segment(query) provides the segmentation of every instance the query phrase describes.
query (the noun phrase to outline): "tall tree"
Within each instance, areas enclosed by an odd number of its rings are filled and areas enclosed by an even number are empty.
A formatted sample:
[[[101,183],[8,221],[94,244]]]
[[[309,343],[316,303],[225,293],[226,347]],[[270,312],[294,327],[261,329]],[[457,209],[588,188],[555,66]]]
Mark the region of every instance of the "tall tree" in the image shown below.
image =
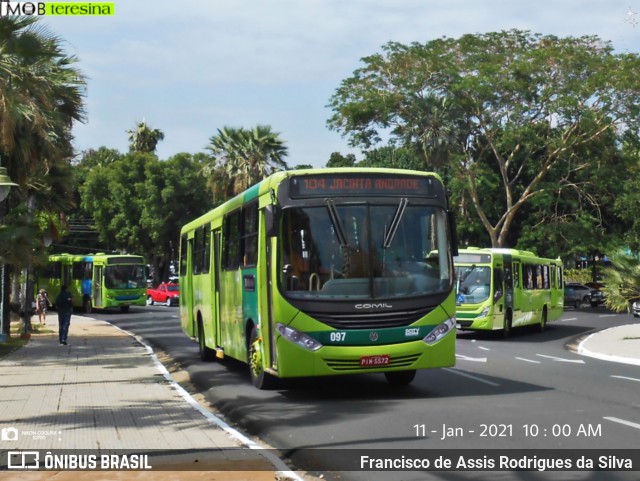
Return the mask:
[[[129,140],[130,144],[129,149],[130,152],[152,153],[156,152],[157,144],[164,139],[164,133],[158,129],[153,129],[143,120],[137,124],[135,129],[127,131],[129,135]]]
[[[210,137],[210,143],[207,149],[212,153],[216,167],[207,169],[213,174],[224,175],[228,179],[231,193],[236,194],[244,190],[277,170],[284,170],[288,168],[284,159],[287,155],[288,150],[279,133],[273,132],[270,126],[259,125],[249,130],[242,128],[225,127],[214,136]]]
[[[159,161],[155,155],[144,153],[130,153],[108,164],[92,167],[80,189],[83,210],[91,212],[101,241],[110,249],[144,255],[148,262],[156,267],[155,272],[163,277],[163,270],[178,253],[180,227],[187,222],[209,210],[212,206],[206,187],[206,179],[199,174],[205,159],[204,154],[180,154],[166,161]]]
[[[8,207],[23,213],[18,222],[33,230],[33,224],[38,204],[38,195],[47,197],[48,202],[41,204],[46,210],[55,211],[66,201],[59,196],[66,196],[68,186],[56,173],[63,172],[73,154],[71,129],[74,122],[85,120],[83,102],[85,79],[75,66],[77,59],[64,53],[61,39],[51,33],[33,17],[2,17],[0,21],[0,162],[6,167],[12,179],[20,185],[21,189],[13,189],[9,199],[0,206],[0,219]],[[25,243],[14,237],[5,248],[4,258],[13,258],[13,271],[17,272],[16,268],[32,265],[34,249],[26,248],[35,242]],[[8,333],[8,312],[2,312],[4,334]],[[7,284],[7,271],[3,270],[3,285]],[[6,289],[3,306],[8,306]],[[28,280],[25,292],[30,292]],[[32,239],[37,239],[42,236],[32,235]],[[13,249],[13,253],[7,254],[7,249]],[[43,243],[35,240],[36,246]],[[25,295],[25,305],[29,298]],[[16,209],[21,203],[23,208]]]
[[[635,54],[615,54],[611,45],[594,36],[560,38],[512,30],[502,32],[463,36],[458,39],[443,38],[423,44],[387,43],[382,52],[363,59],[364,65],[341,84],[329,102],[334,113],[328,122],[330,127],[348,136],[352,145],[369,148],[380,143],[383,135],[388,135],[394,143],[409,146],[424,155],[427,168],[439,170],[448,180],[456,177],[465,190],[465,197],[484,227],[493,246],[505,246],[520,211],[545,191],[545,180],[553,174],[557,183],[572,188],[585,200],[590,192],[574,181],[576,174],[601,162],[601,158],[576,155],[608,138],[638,130],[640,103],[640,57]]]

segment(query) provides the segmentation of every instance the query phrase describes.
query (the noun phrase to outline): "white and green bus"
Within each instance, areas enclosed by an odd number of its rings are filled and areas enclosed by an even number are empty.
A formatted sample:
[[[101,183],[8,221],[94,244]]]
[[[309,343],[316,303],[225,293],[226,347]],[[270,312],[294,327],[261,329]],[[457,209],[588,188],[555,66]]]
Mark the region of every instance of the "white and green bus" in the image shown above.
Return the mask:
[[[253,385],[265,390],[275,378],[383,372],[391,384],[411,383],[418,369],[452,366],[455,362],[455,296],[453,290],[454,232],[443,183],[436,174],[402,170],[357,168],[353,169],[318,169],[278,172],[182,228],[180,255],[180,314],[183,331],[198,341],[201,359],[208,361],[226,356],[249,363]]]
[[[503,330],[506,337],[514,327],[536,324],[543,330],[548,322],[559,319],[563,313],[564,289],[562,260],[542,258],[528,251],[496,248],[468,248],[459,250],[458,255],[454,257],[456,284],[457,327],[461,330]]]
[[[36,283],[36,290],[43,288],[47,291],[50,300],[54,303],[62,285],[67,285],[68,289],[72,295],[73,306],[82,309],[87,313],[91,312],[93,308],[117,308],[126,313],[131,305],[146,306],[146,265],[143,256],[124,254],[106,254],[102,253],[82,255],[64,253],[49,256],[47,265],[41,268]]]

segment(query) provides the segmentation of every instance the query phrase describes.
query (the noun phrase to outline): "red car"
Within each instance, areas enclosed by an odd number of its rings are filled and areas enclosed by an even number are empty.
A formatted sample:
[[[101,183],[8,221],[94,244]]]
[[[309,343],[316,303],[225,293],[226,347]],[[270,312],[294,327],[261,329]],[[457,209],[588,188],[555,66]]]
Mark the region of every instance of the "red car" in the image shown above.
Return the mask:
[[[147,305],[152,305],[156,303],[160,303],[169,306],[179,304],[179,298],[180,294],[179,285],[175,283],[164,283],[164,282],[155,288],[147,288]]]

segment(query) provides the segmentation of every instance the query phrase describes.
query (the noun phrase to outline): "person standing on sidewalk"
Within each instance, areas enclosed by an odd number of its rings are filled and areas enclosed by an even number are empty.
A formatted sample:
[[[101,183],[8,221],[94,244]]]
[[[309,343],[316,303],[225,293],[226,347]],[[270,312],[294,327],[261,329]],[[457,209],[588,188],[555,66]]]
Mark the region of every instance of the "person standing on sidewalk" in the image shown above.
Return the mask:
[[[72,303],[72,295],[67,289],[67,285],[62,285],[61,290],[56,299],[56,307],[58,312],[59,328],[59,341],[61,345],[67,345],[67,339],[73,306]]]
[[[46,324],[47,311],[51,303],[48,298],[47,292],[43,289],[40,289],[38,296],[36,298],[36,312],[39,317],[39,322],[42,324]]]

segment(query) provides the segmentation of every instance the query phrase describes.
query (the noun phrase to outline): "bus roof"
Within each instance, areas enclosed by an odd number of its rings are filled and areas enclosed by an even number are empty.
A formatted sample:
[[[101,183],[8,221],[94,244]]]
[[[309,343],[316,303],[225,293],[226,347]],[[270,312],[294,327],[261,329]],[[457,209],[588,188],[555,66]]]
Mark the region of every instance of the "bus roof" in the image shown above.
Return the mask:
[[[183,233],[210,222],[216,218],[266,194],[272,189],[277,192],[277,188],[285,179],[295,176],[300,176],[324,174],[359,173],[406,175],[410,175],[428,177],[432,177],[442,183],[442,179],[437,173],[416,171],[404,169],[378,168],[342,167],[334,168],[321,168],[281,171],[275,173],[257,183],[246,190],[197,218],[192,220],[183,226],[181,230],[181,236]]]
[[[494,254],[509,255],[522,258],[539,259],[543,259],[556,262],[560,262],[560,259],[554,259],[541,257],[532,252],[532,251],[508,248],[488,248],[468,247],[463,249],[459,249],[459,254],[487,254],[493,256]]]

